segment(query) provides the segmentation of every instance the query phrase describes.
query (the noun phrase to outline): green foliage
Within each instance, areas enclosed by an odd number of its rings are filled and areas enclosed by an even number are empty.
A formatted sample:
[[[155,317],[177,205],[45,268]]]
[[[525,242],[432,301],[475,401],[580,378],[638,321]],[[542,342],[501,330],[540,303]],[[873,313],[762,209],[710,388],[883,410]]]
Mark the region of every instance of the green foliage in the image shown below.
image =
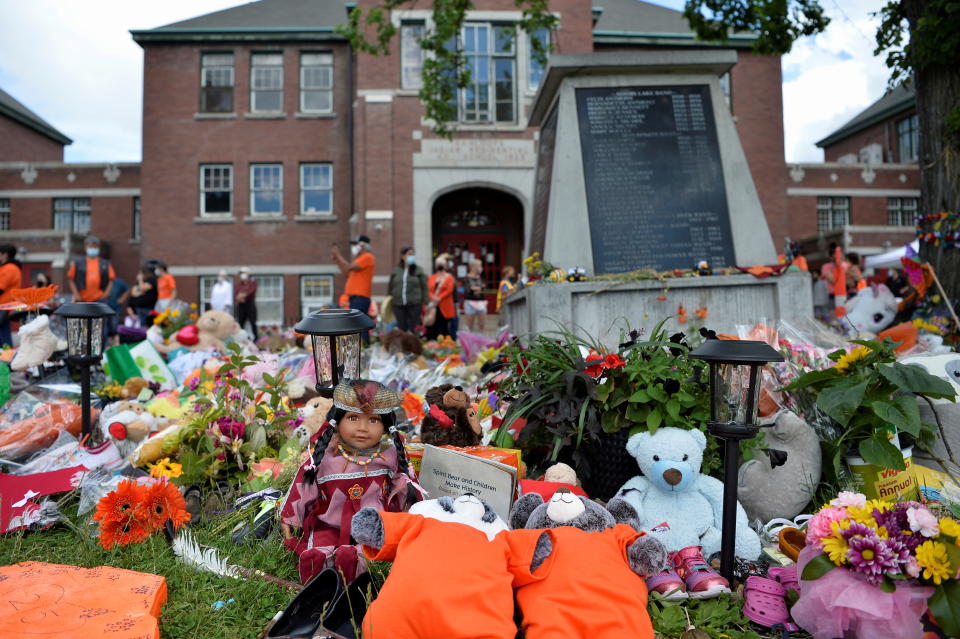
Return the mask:
[[[754,51],[761,54],[785,54],[790,51],[795,40],[803,36],[813,35],[822,32],[830,22],[818,0],[685,0],[684,16],[701,40],[726,42],[731,32],[753,32],[758,36],[754,44]]]
[[[761,635],[753,630],[749,621],[742,613],[742,600],[729,596],[725,596],[717,598],[702,600],[690,600],[678,603],[650,600],[648,609],[654,629],[658,637],[666,639],[679,639],[689,624],[705,632],[713,639],[727,638],[734,639],[760,639]]]
[[[432,26],[421,39],[420,45],[425,55],[422,70],[422,88],[418,94],[425,107],[425,117],[432,121],[434,133],[448,138],[452,137],[457,119],[456,91],[469,85],[470,75],[463,52],[457,45],[468,11],[473,9],[473,0],[434,0],[432,11]],[[354,50],[376,56],[389,55],[391,42],[398,32],[391,19],[391,12],[415,8],[417,4],[416,0],[383,0],[380,4],[365,10],[357,7],[350,11],[347,24],[338,27],[337,32],[349,41]],[[559,19],[549,11],[549,0],[515,0],[516,7],[522,11],[522,16],[515,26],[524,33],[533,34],[542,29],[555,30]],[[544,64],[553,45],[531,38],[534,58]]]
[[[891,88],[910,80],[913,73],[934,66],[950,66],[955,65],[960,47],[960,4],[954,0],[927,0],[920,15],[911,29],[904,0],[888,2],[878,13],[882,21],[877,31],[875,55],[886,54],[886,64],[891,70],[889,84]],[[954,109],[951,116],[960,119],[960,110]]]
[[[957,605],[960,600],[960,581],[950,580],[941,584],[927,602],[931,613],[947,636],[952,637],[960,636],[960,606]]]

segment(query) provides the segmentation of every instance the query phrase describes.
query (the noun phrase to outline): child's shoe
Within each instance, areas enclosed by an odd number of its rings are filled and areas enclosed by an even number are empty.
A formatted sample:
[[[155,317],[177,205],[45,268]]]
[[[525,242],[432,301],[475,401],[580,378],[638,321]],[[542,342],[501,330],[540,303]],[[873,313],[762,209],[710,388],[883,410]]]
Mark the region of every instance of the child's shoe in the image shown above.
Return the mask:
[[[672,557],[668,556],[667,565],[660,573],[646,578],[646,584],[648,588],[650,597],[657,599],[668,601],[682,601],[688,599],[688,595],[685,584],[673,567],[672,562]]]
[[[684,580],[688,596],[693,599],[707,599],[730,593],[729,584],[725,578],[711,568],[702,556],[702,550],[700,546],[690,546],[674,553],[672,561],[680,577]]]

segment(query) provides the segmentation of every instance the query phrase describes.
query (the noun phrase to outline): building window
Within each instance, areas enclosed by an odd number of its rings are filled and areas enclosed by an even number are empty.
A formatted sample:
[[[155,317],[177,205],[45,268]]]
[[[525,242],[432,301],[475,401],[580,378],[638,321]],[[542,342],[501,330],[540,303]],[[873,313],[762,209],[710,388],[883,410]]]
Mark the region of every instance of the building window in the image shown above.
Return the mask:
[[[141,240],[141,200],[139,196],[135,196],[133,199],[133,209],[132,226],[131,239],[136,240]]]
[[[300,168],[301,195],[300,199],[301,215],[332,215],[332,164],[303,164]]]
[[[897,127],[899,154],[900,162],[916,162],[918,159],[918,149],[919,145],[918,134],[918,119],[916,113],[897,122]]]
[[[281,112],[283,107],[283,55],[279,53],[253,53],[251,57],[251,112]]]
[[[65,231],[77,234],[86,235],[90,233],[91,227],[91,207],[90,198],[55,198],[54,203],[54,230]]]
[[[817,215],[818,231],[824,231],[834,229],[842,228],[850,223],[850,198],[846,197],[817,197]]]
[[[334,280],[332,275],[305,275],[300,278],[301,317],[312,312],[334,306]]]
[[[232,165],[201,165],[201,184],[200,203],[202,216],[230,215],[232,211],[232,194],[233,184],[232,173],[233,169]]]
[[[251,200],[250,209],[252,215],[282,215],[282,197],[283,193],[282,176],[282,165],[276,164],[252,164],[250,168],[250,196]]]
[[[11,224],[10,218],[11,214],[10,200],[5,198],[0,198],[0,230],[10,230]]]
[[[549,30],[542,28],[529,35],[529,39],[528,54],[529,58],[528,81],[528,89],[535,92],[538,88],[545,68],[545,65],[537,60],[536,53],[533,42],[536,40],[549,55],[550,37]]]
[[[457,90],[458,120],[468,123],[487,122],[514,122],[516,118],[516,82],[515,27],[511,25],[500,25],[480,23],[468,23],[463,28],[460,42],[470,74],[470,83],[466,87]]]
[[[211,310],[211,306],[210,306],[213,288],[218,279],[218,275],[204,275],[199,277],[199,289],[200,307],[202,311]],[[232,282],[232,278],[228,276],[228,280]]]
[[[333,55],[329,53],[301,53],[300,81],[301,85],[300,102],[300,111],[305,112],[332,112],[333,84]]]
[[[401,24],[401,89],[422,89],[422,68],[425,55],[420,43],[425,33],[425,26],[423,22],[405,21]]]
[[[233,111],[234,63],[233,53],[207,53],[201,55],[201,90],[200,111],[206,113],[228,113]]]
[[[255,299],[257,311],[257,326],[283,326],[284,322],[283,303],[283,277],[279,275],[254,275],[253,278],[257,284]]]
[[[915,226],[918,207],[918,198],[888,198],[887,203],[888,225],[893,226]]]

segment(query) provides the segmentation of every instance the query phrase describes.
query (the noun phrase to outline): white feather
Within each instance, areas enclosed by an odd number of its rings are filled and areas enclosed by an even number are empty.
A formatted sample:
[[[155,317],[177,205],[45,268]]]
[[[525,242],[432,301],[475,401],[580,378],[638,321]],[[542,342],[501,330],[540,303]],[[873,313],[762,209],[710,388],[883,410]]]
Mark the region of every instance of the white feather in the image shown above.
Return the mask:
[[[176,535],[172,544],[172,548],[177,557],[187,565],[225,577],[240,578],[241,574],[238,566],[227,564],[229,557],[221,558],[218,549],[199,545],[193,537],[189,530],[184,529]]]

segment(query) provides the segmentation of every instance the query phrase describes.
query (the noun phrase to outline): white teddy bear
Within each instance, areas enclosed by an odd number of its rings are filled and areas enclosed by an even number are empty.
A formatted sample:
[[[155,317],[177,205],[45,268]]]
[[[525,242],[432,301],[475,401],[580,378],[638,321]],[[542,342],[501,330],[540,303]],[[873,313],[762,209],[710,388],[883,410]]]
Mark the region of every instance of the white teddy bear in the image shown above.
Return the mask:
[[[690,546],[702,546],[704,558],[720,550],[721,541],[723,486],[719,480],[700,473],[703,452],[706,446],[706,436],[698,430],[688,430],[664,426],[652,434],[645,432],[630,436],[626,447],[628,452],[635,457],[643,475],[634,477],[625,483],[618,494],[636,509],[640,519],[640,530],[647,530],[664,544],[669,552],[676,552]],[[761,545],[758,535],[749,527],[745,512],[738,501],[736,517],[736,555],[753,561],[759,557]]]
[[[20,337],[20,345],[11,364],[11,369],[15,371],[24,370],[43,364],[55,351],[65,349],[67,345],[50,330],[48,316],[42,315],[20,327],[18,332]]]

